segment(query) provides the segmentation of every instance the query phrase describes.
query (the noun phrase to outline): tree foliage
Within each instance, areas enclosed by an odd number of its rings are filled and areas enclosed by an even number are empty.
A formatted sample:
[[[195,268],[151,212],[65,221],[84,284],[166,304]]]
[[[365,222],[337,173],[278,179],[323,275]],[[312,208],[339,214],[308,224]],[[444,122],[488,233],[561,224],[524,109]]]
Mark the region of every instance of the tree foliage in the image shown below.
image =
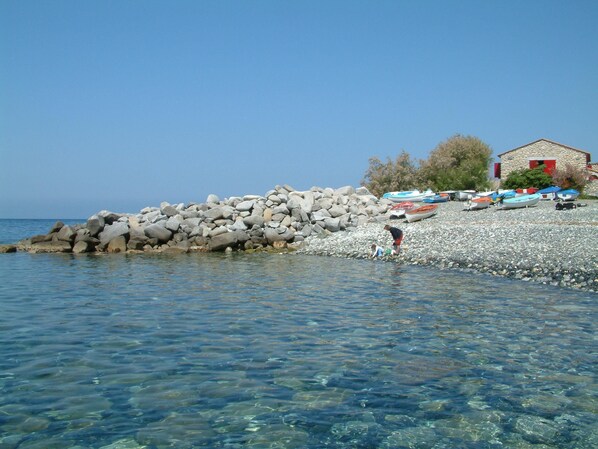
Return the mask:
[[[444,190],[463,190],[470,189],[481,190],[489,187],[489,181],[488,172],[492,151],[490,147],[478,138],[473,136],[463,136],[458,134],[435,146],[427,161],[421,165],[421,175],[432,189],[439,191]]]
[[[492,151],[489,146],[476,137],[470,136],[462,136],[457,134],[438,145],[431,153],[427,160],[416,162],[403,150],[393,162],[390,158],[384,163],[375,157],[369,158],[369,166],[362,181],[362,185],[366,186],[373,195],[380,196],[385,192],[394,191],[411,190],[415,188],[432,188],[439,191],[446,190],[484,189],[489,187],[490,183],[488,173]]]
[[[586,171],[582,168],[578,168],[570,164],[566,164],[564,169],[555,169],[552,176],[553,183],[563,189],[575,189],[583,193],[583,191],[588,182],[588,176]]]
[[[509,173],[506,179],[503,183],[503,187],[507,189],[523,189],[533,187],[540,189],[547,187],[553,184],[553,178],[548,174],[544,172],[545,165],[540,165],[532,169],[524,169],[514,170]]]
[[[369,166],[361,183],[373,194],[377,196],[381,196],[386,192],[393,191],[410,190],[420,185],[418,163],[412,160],[409,154],[403,150],[394,161],[388,158],[385,164],[376,157],[369,158]]]

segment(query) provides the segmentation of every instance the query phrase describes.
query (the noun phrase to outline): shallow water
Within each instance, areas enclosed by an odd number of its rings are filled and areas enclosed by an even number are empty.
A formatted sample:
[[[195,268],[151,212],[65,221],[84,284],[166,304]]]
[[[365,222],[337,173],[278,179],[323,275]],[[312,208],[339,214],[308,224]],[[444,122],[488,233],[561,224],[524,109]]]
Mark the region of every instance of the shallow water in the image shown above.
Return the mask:
[[[297,255],[198,254],[81,256],[19,253],[0,256],[0,448],[9,448],[315,448],[588,448],[597,446],[598,385],[596,381],[598,296],[480,275],[403,266],[377,261],[335,259]]]

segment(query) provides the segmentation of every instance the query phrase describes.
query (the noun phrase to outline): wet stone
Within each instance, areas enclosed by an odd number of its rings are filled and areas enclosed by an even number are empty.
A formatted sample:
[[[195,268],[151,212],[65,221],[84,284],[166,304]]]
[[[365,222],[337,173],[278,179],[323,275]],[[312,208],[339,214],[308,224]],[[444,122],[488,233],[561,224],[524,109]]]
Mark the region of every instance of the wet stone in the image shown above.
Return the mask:
[[[515,425],[515,430],[523,436],[528,441],[535,443],[539,443],[554,444],[558,435],[558,430],[554,423],[551,421],[538,416],[528,415],[517,418]]]

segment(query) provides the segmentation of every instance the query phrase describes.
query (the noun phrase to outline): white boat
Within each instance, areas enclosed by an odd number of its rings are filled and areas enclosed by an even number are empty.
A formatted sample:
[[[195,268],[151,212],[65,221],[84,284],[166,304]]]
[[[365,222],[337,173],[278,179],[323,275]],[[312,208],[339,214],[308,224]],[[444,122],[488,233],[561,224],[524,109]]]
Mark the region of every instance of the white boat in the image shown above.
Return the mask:
[[[564,201],[573,201],[577,199],[580,194],[580,192],[574,189],[568,189],[564,190],[561,190],[557,192],[556,193],[556,197],[561,200]]]
[[[536,194],[523,195],[510,198],[503,199],[501,203],[499,203],[499,208],[504,209],[527,208],[535,205],[539,202],[542,197],[541,194],[535,193]]]
[[[480,196],[482,197],[477,197],[470,200],[466,203],[464,210],[470,211],[474,210],[487,209],[492,203],[492,199],[488,196]]]
[[[429,205],[422,206],[418,208],[406,211],[405,215],[409,223],[422,220],[428,218],[432,216],[436,213],[438,206],[437,204],[427,204]]]
[[[405,216],[406,211],[411,210],[416,208],[415,204],[412,202],[401,202],[391,207],[390,211],[389,212],[389,218],[404,218]]]
[[[423,201],[424,198],[428,196],[432,196],[435,194],[430,190],[425,192],[421,192],[418,190],[411,191],[407,191],[387,192],[381,198],[390,200],[394,202],[401,202],[405,201],[418,202]]]
[[[457,193],[457,199],[461,201],[465,201],[469,199],[473,198],[474,195],[476,195],[476,191],[474,190],[462,190]]]

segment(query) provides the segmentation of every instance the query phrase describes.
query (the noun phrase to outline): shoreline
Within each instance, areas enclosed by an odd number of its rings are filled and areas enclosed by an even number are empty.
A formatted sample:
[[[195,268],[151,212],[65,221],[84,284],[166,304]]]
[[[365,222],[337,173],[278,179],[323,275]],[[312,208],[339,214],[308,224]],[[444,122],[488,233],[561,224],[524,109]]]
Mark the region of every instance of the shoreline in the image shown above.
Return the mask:
[[[418,222],[408,223],[403,219],[389,219],[379,222],[368,223],[349,230],[324,237],[314,236],[307,239],[298,249],[298,253],[337,257],[363,259],[368,258],[371,244],[375,243],[387,249],[393,244],[389,232],[382,229],[386,223],[404,230],[405,235],[400,254],[396,256],[383,256],[381,260],[446,269],[461,269],[555,286],[593,292],[598,290],[598,200],[582,201],[588,206],[565,211],[556,211],[554,201],[542,201],[535,207],[524,209],[500,210],[493,208],[476,211],[463,211],[464,202],[455,201],[441,204],[435,216]]]

